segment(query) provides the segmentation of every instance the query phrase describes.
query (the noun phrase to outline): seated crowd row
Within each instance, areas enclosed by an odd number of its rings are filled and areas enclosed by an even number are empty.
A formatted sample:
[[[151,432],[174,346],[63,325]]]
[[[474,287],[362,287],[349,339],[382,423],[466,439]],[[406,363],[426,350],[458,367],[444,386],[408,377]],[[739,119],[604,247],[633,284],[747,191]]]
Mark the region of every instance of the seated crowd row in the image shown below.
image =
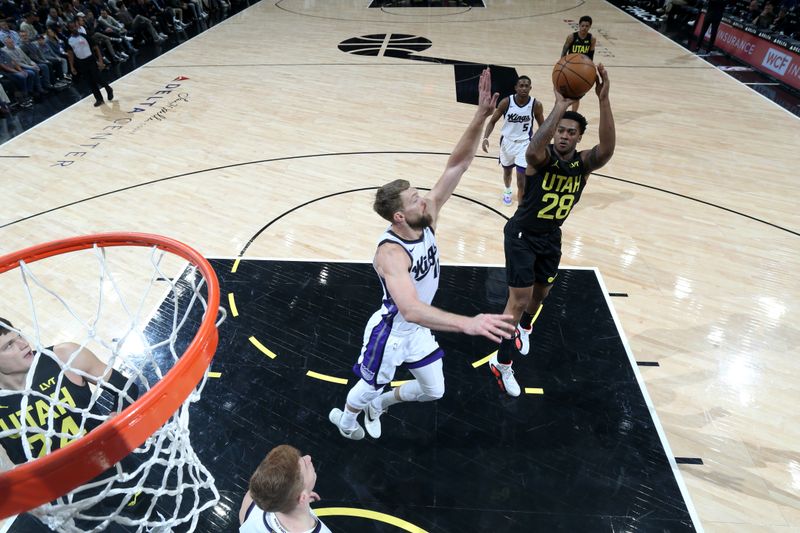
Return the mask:
[[[199,31],[206,29],[209,18],[219,21],[227,16],[231,6],[229,0],[26,0],[18,3],[0,1],[0,115],[7,115],[17,108],[28,109],[51,92],[61,90],[73,83],[73,76],[81,74],[75,67],[72,51],[76,38],[82,37],[91,47],[99,49],[97,61],[100,70],[111,64],[124,62],[142,46],[159,45],[169,38],[183,34],[192,24]]]
[[[666,23],[667,29],[679,27],[692,32],[701,12],[710,9],[721,8],[724,17],[730,20],[757,27],[759,31],[782,35],[790,39],[800,39],[800,0],[632,0],[633,4],[648,10],[654,10],[661,21]]]

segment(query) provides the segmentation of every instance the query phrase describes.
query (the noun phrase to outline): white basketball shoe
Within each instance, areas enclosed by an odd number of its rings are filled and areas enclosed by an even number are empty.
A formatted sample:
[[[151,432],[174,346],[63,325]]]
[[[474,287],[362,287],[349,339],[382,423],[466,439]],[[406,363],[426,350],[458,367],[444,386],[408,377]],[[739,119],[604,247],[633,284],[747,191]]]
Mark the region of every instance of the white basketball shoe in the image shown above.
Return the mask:
[[[333,408],[329,414],[329,419],[339,430],[340,434],[346,438],[353,440],[361,440],[366,436],[362,426],[356,422],[356,428],[346,429],[342,428],[340,424],[343,413],[341,409],[337,408]]]
[[[530,340],[529,338],[533,328],[526,329],[518,324],[517,327],[517,337],[515,340],[515,345],[517,349],[521,355],[528,355],[530,347]]]
[[[380,416],[386,411],[374,406],[374,402],[370,402],[364,411],[365,415],[364,419],[366,431],[372,438],[376,439],[380,438],[382,430],[381,427]]]
[[[502,364],[498,362],[496,353],[491,359],[489,363],[491,371],[496,378],[500,389],[502,390],[512,397],[516,397],[520,395],[521,389],[514,376],[514,372],[511,364]]]

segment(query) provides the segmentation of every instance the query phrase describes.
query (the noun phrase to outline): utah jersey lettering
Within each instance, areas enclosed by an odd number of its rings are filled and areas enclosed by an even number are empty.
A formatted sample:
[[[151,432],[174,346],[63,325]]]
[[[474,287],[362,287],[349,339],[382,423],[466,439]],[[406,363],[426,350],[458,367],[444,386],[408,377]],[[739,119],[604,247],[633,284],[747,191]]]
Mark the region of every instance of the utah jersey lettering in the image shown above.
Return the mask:
[[[419,299],[423,302],[430,305],[438,288],[440,268],[439,256],[434,234],[431,228],[425,228],[420,239],[413,241],[404,240],[388,229],[379,240],[378,246],[388,242],[400,244],[409,256],[411,263],[409,274],[414,285]],[[419,326],[407,322],[401,315],[390,294],[383,278],[379,276],[384,292],[383,304],[380,313],[385,316],[389,315],[393,320],[393,327],[395,331],[400,331],[414,329]]]
[[[590,51],[592,38],[592,34],[588,33],[586,39],[581,39],[578,32],[573,32],[573,39],[567,54],[578,53],[588,55]]]
[[[501,131],[502,139],[512,141],[530,139],[532,134],[532,129],[533,109],[535,101],[534,97],[529,97],[527,104],[518,107],[516,100],[516,95],[509,96],[509,107],[505,114],[505,121]]]
[[[47,354],[41,352],[35,367],[32,385],[33,389],[49,397],[49,400],[36,395],[29,395],[24,414],[22,407],[23,393],[18,393],[2,396],[2,402],[7,407],[0,412],[0,432],[16,431],[0,440],[12,462],[20,465],[28,460],[24,449],[22,425],[24,421],[27,428],[24,434],[28,449],[33,458],[39,458],[54,450],[61,448],[99,425],[100,421],[82,415],[80,409],[90,403],[92,392],[88,385],[76,385],[64,375],[58,388],[57,377],[62,371],[60,365]],[[51,423],[56,435],[48,438],[44,432],[34,432],[36,428],[47,429]]]
[[[547,147],[549,159],[539,167],[536,174],[526,176],[526,186],[523,200],[512,219],[517,222],[521,229],[534,232],[544,232],[552,230],[562,225],[574,206],[579,201],[584,182],[584,165],[577,150],[572,160],[566,161],[557,158],[552,144]]]

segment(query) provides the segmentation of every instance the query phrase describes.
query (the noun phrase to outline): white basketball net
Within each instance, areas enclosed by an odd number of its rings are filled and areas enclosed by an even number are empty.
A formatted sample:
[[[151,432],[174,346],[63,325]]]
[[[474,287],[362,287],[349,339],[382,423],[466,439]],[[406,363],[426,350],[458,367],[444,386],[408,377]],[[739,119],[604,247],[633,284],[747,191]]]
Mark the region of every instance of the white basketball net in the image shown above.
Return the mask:
[[[18,438],[27,460],[35,459],[82,436],[88,429],[110,418],[123,407],[123,401],[130,403],[134,383],[142,395],[159,381],[178,360],[197,329],[202,312],[206,309],[205,281],[196,267],[155,248],[137,248],[140,259],[138,269],[125,259],[120,270],[137,272],[134,288],[125,275],[114,275],[107,255],[119,249],[97,247],[29,264],[21,263],[19,270],[27,297],[32,328],[6,328],[25,337],[36,355],[22,391],[0,389],[0,405],[11,395],[21,395],[21,409],[13,413],[0,412],[0,445]],[[207,371],[200,383],[168,421],[131,454],[102,475],[50,503],[29,511],[50,527],[63,532],[101,531],[116,523],[127,531],[144,532],[193,531],[200,513],[220,501],[212,474],[204,467],[190,444],[189,405],[199,399],[208,375]],[[96,266],[93,287],[85,287],[71,301],[56,289],[46,275],[60,257],[83,254]],[[120,388],[72,366],[81,350],[89,349],[101,360],[126,376],[126,384]],[[69,379],[64,372],[74,373],[93,383],[89,405],[73,405],[69,394],[58,393]],[[40,383],[34,383],[34,370],[46,357],[59,362],[62,371],[56,373],[54,386],[41,393]],[[56,314],[63,331],[65,322],[73,333],[70,339],[53,339],[53,334],[44,329],[45,315]],[[48,346],[68,341],[80,346],[63,362]],[[182,274],[174,280],[163,270],[167,262],[181,265]],[[0,311],[1,315],[14,322],[10,314],[24,316],[19,308]],[[148,263],[149,276],[142,274],[142,262]],[[151,322],[155,302],[158,312]]]

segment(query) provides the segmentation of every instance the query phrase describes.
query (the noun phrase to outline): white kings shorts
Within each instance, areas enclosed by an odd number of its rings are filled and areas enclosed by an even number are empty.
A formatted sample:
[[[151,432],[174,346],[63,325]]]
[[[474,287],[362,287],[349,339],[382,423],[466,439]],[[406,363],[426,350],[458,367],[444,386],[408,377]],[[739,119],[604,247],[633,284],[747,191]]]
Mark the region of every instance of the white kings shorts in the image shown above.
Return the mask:
[[[525,157],[525,152],[531,140],[527,138],[517,141],[511,141],[504,138],[501,142],[499,160],[501,165],[507,168],[512,166],[516,166],[525,170],[527,164]]]
[[[396,369],[402,365],[411,369],[423,367],[443,357],[444,352],[439,346],[430,330],[419,326],[410,331],[397,333],[383,319],[380,313],[375,313],[370,319],[365,329],[362,351],[357,363],[353,368],[355,374],[376,387],[382,386],[391,382],[394,376]]]

